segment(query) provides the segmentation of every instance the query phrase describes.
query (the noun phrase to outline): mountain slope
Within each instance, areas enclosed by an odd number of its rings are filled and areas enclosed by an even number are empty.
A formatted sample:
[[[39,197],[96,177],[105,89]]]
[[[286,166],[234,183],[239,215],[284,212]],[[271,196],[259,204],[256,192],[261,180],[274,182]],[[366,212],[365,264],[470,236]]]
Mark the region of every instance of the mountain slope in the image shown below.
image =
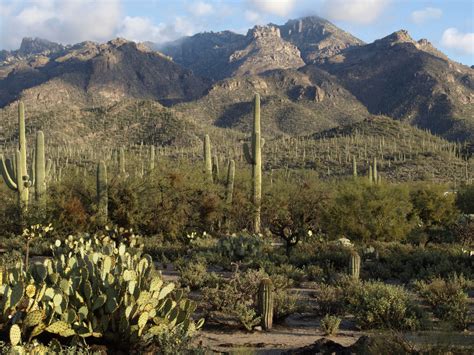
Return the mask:
[[[370,116],[365,107],[349,92],[340,85],[335,78],[314,66],[297,70],[293,69],[269,71],[262,75],[229,78],[213,85],[206,96],[194,101],[177,105],[173,108],[185,117],[191,117],[198,122],[246,131],[251,128],[253,97],[256,92],[260,92],[262,99],[262,129],[265,134],[271,135],[289,134],[293,135],[306,134],[361,120]]]
[[[195,99],[203,94],[208,86],[207,81],[193,75],[190,71],[181,67],[160,53],[149,51],[144,47],[122,39],[117,39],[101,45],[90,42],[81,43],[68,49],[64,55],[52,58],[42,55],[16,63],[14,67],[0,83],[0,107],[21,97],[30,105],[54,105],[60,102],[70,102],[79,106],[96,104],[103,102],[116,102],[126,98],[139,98],[154,99],[164,104]]]
[[[474,138],[474,72],[471,68],[450,61],[425,40],[415,42],[406,31],[398,31],[371,44],[360,46],[330,58],[322,67],[333,75],[374,114],[384,114],[397,119],[401,119],[418,126],[429,129],[433,132],[451,138],[470,139]]]

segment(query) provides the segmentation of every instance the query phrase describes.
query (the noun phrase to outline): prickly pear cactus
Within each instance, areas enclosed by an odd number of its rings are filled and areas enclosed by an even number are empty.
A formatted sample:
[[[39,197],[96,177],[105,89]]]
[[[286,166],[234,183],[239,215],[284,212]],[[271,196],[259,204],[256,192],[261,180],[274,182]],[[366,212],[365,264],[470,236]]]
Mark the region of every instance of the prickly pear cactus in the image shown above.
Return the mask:
[[[182,292],[177,292],[173,283],[166,284],[154,269],[152,258],[148,255],[144,255],[139,247],[131,248],[129,244],[135,244],[135,238],[128,235],[129,239],[115,238],[129,243],[118,243],[107,233],[100,233],[91,237],[86,235],[68,238],[62,241],[57,240],[51,247],[53,258],[47,259],[41,264],[33,264],[26,272],[21,263],[3,273],[2,282],[0,286],[0,335],[6,324],[11,322],[10,335],[13,340],[30,341],[46,331],[53,337],[66,338],[77,336],[86,339],[103,337],[126,348],[136,343],[150,342],[164,332],[178,329],[189,336],[203,325],[203,321],[194,322],[191,317],[196,307],[195,303],[183,297]]]

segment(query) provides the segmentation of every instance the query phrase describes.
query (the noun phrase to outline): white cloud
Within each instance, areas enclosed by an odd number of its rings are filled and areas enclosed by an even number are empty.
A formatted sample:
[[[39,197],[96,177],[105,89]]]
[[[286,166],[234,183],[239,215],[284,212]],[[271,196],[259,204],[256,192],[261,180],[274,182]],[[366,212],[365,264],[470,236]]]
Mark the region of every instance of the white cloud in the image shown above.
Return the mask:
[[[443,14],[442,10],[438,8],[428,7],[421,10],[419,10],[412,12],[411,17],[412,22],[416,23],[417,24],[421,24],[429,20],[433,20],[441,18],[442,14]]]
[[[257,12],[249,10],[246,10],[245,13],[245,19],[249,22],[253,23],[253,24],[257,23],[261,21],[261,17],[260,16]]]
[[[455,28],[449,28],[444,31],[442,37],[441,42],[443,46],[456,50],[458,52],[465,54],[474,54],[474,33],[472,32],[468,33],[464,33],[460,32]]]
[[[0,48],[18,48],[22,38],[27,36],[44,38],[61,43],[75,43],[86,40],[104,41],[112,37],[121,21],[122,16],[120,0],[76,0],[72,1],[60,0],[36,0],[22,3],[14,8],[2,8],[2,14],[0,44]]]
[[[296,3],[296,0],[248,0],[248,3],[256,10],[261,11],[267,14],[277,15],[283,17],[288,16],[293,9]]]
[[[161,43],[173,40],[186,35],[190,35],[196,32],[196,29],[193,24],[189,22],[186,18],[180,17],[176,17],[173,23],[170,24],[160,23],[156,25],[149,19],[144,17],[133,17],[127,16],[123,21],[122,25],[118,33],[118,37],[123,37],[127,39],[139,42],[146,41],[151,41],[157,43]]]
[[[189,8],[193,15],[198,16],[204,16],[212,14],[214,12],[214,8],[211,3],[207,3],[203,1],[198,1],[200,2],[193,3]]]
[[[370,24],[377,20],[379,16],[390,2],[390,0],[324,0],[322,8],[322,13],[331,20],[339,20],[359,24]]]

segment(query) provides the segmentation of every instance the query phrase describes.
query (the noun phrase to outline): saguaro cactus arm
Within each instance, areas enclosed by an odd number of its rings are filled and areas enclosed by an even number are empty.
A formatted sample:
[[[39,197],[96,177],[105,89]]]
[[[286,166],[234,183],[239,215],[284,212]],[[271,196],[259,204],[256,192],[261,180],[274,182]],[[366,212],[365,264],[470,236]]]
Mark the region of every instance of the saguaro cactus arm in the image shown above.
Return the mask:
[[[3,155],[0,155],[0,173],[2,176],[4,181],[8,188],[14,191],[17,191],[17,184],[14,180],[15,177],[10,174],[6,163]]]

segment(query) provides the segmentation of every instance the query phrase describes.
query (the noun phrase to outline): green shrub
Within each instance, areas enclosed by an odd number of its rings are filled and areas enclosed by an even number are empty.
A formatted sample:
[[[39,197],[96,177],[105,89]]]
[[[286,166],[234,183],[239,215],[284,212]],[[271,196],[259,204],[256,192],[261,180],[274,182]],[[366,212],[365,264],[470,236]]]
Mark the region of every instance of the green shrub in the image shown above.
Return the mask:
[[[207,263],[202,260],[194,259],[188,260],[182,259],[181,263],[174,263],[180,273],[179,283],[183,286],[188,286],[192,290],[196,290],[201,288],[205,286],[213,286],[217,281],[217,275],[214,273],[209,273],[207,270]]]
[[[245,272],[236,271],[230,279],[220,278],[215,287],[207,287],[203,289],[202,305],[208,317],[213,320],[219,322],[229,320],[235,324],[239,324],[248,330],[252,330],[255,325],[259,324],[259,317],[257,311],[257,296],[258,288],[262,279],[269,277],[263,270],[248,270]],[[297,295],[292,294],[288,291],[291,281],[281,275],[274,275],[271,277],[274,288],[274,315],[277,320],[297,311],[299,308],[297,301]]]
[[[337,335],[341,321],[341,318],[327,314],[326,314],[324,318],[322,319],[320,323],[320,327],[324,334],[324,335],[328,336],[332,336]]]
[[[468,281],[462,276],[455,275],[447,279],[439,278],[432,278],[429,282],[421,281],[414,283],[423,299],[430,305],[435,315],[440,319],[452,323],[456,329],[462,330],[466,329],[470,321],[469,317],[468,296],[466,292],[469,285]]]
[[[315,295],[317,307],[317,314],[321,315],[330,314],[339,315],[344,314],[345,310],[344,288],[339,285],[334,285],[320,284],[317,291]]]
[[[345,289],[346,297],[350,312],[354,315],[356,321],[359,327],[363,329],[380,329],[413,330],[418,329],[422,326],[423,316],[420,309],[414,304],[406,290],[400,286],[388,285],[381,282],[367,281],[369,282],[353,282]]]

